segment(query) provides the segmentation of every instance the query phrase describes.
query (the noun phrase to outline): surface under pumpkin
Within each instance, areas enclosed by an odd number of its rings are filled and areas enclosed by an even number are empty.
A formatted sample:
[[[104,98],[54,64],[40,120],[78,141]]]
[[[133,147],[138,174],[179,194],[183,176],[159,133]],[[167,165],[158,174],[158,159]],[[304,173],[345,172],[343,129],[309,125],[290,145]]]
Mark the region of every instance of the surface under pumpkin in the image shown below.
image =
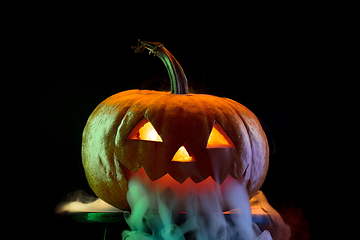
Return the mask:
[[[210,191],[217,184],[221,186],[227,183],[229,178],[244,181],[250,198],[259,190],[265,178],[268,168],[269,151],[266,137],[256,116],[244,106],[233,100],[209,95],[188,93],[186,77],[180,65],[161,43],[141,42],[141,46],[137,50],[146,48],[159,57],[164,63],[168,70],[172,88],[172,92],[162,92],[147,90],[132,90],[121,92],[112,96],[100,103],[90,116],[83,132],[82,154],[83,164],[89,184],[98,197],[119,209],[130,209],[125,196],[128,190],[128,180],[133,177],[137,177],[150,186],[159,186],[163,189],[169,187],[181,196],[192,190],[199,191]]]

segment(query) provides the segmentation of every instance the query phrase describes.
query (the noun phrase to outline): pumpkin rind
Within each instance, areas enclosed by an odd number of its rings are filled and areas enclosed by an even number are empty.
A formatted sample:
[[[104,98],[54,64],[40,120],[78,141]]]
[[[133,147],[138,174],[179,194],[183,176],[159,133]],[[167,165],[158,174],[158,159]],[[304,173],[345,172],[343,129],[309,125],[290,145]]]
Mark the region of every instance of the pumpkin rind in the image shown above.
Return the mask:
[[[268,169],[268,156],[269,152],[266,137],[256,116],[244,106],[232,100],[209,95],[193,94],[180,95],[146,90],[130,90],[113,95],[101,103],[94,111],[89,118],[83,134],[83,145],[82,150],[83,162],[89,184],[98,196],[109,203],[121,209],[128,209],[125,195],[127,191],[127,180],[126,176],[128,171],[136,172],[142,166],[150,179],[155,180],[168,173],[177,181],[182,182],[188,177],[192,178],[194,182],[199,182],[210,176],[221,183],[229,174],[236,179],[244,174],[249,196],[253,196],[263,183]],[[149,120],[163,140],[163,142],[156,142],[127,139],[132,130],[144,117]],[[206,149],[207,140],[215,121],[219,123],[234,143],[235,148],[221,149]],[[196,163],[179,163],[171,161],[173,156],[183,144],[189,149],[196,159]]]

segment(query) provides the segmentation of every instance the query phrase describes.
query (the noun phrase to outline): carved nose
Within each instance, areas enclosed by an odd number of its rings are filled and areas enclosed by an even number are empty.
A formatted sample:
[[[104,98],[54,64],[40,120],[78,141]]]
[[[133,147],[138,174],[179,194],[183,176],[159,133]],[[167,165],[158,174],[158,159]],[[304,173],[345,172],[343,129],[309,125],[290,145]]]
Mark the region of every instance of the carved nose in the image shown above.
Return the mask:
[[[189,154],[185,147],[183,146],[181,146],[177,151],[173,157],[172,161],[179,162],[195,162],[195,158]]]

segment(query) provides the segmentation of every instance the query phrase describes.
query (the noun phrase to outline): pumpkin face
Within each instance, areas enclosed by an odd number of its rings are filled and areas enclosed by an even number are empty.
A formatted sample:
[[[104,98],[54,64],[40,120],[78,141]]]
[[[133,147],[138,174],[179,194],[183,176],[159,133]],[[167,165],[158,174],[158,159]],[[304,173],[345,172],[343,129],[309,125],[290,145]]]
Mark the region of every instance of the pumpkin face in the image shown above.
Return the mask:
[[[149,185],[169,187],[179,194],[186,194],[188,189],[205,189],[215,184],[224,185],[229,177],[245,182],[250,198],[254,195],[261,186],[267,173],[269,152],[266,137],[256,116],[247,108],[233,100],[209,95],[195,94],[177,94],[146,90],[129,90],[113,95],[101,103],[90,116],[84,130],[82,152],[83,164],[89,184],[96,194],[105,201],[114,206],[121,209],[130,209],[125,196],[128,190],[128,180],[135,176],[140,178]]]

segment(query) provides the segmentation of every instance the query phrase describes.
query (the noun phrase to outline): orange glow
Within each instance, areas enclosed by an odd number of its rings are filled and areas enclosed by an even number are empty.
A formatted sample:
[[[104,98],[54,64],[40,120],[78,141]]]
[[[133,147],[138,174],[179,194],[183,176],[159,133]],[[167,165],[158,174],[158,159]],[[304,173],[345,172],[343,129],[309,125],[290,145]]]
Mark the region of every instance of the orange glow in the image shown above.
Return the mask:
[[[157,191],[161,192],[168,188],[172,189],[173,191],[181,197],[185,196],[190,193],[194,192],[198,194],[212,192],[220,187],[221,190],[225,186],[232,181],[242,181],[241,177],[240,179],[234,179],[230,174],[220,186],[212,177],[208,177],[208,178],[196,184],[191,178],[187,178],[182,184],[178,182],[168,174],[166,174],[162,177],[152,182],[148,177],[144,169],[140,168],[136,173],[131,173],[131,178],[138,178],[141,182],[147,186],[153,191]]]
[[[208,142],[206,148],[235,148],[234,144],[233,143],[224,130],[216,121],[215,123],[209,137]]]
[[[128,138],[129,139],[143,140],[148,141],[163,142],[161,138],[151,123],[145,118],[133,129]]]
[[[183,146],[178,149],[178,150],[175,154],[172,160],[172,161],[179,162],[193,162],[196,160],[192,157],[191,157],[187,151],[184,146]]]
[[[219,187],[219,184],[216,183],[212,177],[209,177],[203,181],[196,184],[191,178],[187,178],[183,183],[180,183],[173,178],[167,173],[162,177],[154,181],[151,181],[142,167],[136,173],[132,173],[131,179],[134,177],[140,179],[142,183],[149,187],[153,191],[157,191],[161,192],[168,188],[172,189],[175,193],[182,197],[192,192],[201,193],[205,193],[210,192]]]
[[[139,129],[139,134],[140,134],[139,138],[143,140],[147,140],[151,141],[162,142],[162,140],[160,136],[158,134],[155,129],[150,122],[147,122],[144,126]]]

